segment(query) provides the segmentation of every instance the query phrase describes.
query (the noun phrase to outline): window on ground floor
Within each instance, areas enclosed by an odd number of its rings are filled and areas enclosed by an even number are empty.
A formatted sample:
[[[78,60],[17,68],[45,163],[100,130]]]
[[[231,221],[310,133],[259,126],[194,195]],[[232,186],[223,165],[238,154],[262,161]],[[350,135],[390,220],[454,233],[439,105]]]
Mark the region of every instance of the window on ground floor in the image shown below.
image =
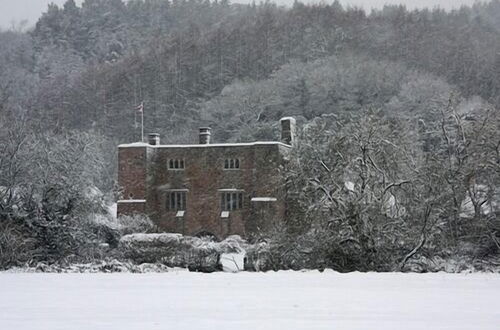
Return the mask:
[[[169,191],[167,194],[167,209],[171,211],[185,211],[186,209],[187,197],[187,191]]]
[[[222,192],[221,195],[221,209],[224,211],[230,211],[240,209],[244,208],[243,207],[243,192],[241,191],[229,191],[227,192]]]

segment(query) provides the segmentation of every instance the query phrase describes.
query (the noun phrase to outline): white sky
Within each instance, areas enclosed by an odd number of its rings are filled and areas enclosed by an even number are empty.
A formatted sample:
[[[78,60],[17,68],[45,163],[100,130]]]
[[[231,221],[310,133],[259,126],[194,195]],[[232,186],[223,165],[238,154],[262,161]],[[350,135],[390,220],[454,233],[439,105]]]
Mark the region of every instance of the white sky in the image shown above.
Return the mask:
[[[12,26],[12,23],[19,22],[25,19],[31,24],[35,23],[42,12],[46,10],[48,4],[52,2],[61,5],[67,0],[0,0],[0,27],[6,28]],[[395,4],[402,3],[406,5],[410,8],[421,7],[432,7],[439,6],[446,9],[455,8],[465,4],[472,4],[478,0],[341,0],[342,4],[347,4],[361,6],[367,9],[375,7],[380,7],[386,4]],[[280,4],[292,4],[294,0],[274,0]],[[239,3],[247,3],[253,0],[232,0],[232,2]],[[321,2],[317,0],[303,0],[303,2]],[[76,0],[78,4],[84,0]]]

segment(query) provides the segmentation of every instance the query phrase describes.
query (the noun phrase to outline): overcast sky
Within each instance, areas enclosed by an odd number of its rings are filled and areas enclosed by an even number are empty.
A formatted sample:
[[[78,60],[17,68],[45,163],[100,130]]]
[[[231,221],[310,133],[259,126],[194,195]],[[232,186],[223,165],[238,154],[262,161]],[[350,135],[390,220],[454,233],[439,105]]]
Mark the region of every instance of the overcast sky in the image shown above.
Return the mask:
[[[31,24],[34,24],[42,12],[46,10],[48,4],[52,2],[61,6],[66,0],[0,0],[0,26],[4,28],[10,27],[13,22],[18,22],[25,19]],[[421,7],[432,7],[439,6],[446,9],[455,8],[463,4],[473,4],[476,0],[339,0],[344,4],[362,6],[367,9],[374,7],[380,7],[388,3],[393,4],[404,3],[410,8]],[[274,0],[278,3],[283,4],[291,4],[294,0]],[[250,2],[253,0],[233,0],[231,2],[243,3]],[[320,2],[316,0],[303,0],[303,2]],[[84,0],[77,0],[77,3],[81,3]]]

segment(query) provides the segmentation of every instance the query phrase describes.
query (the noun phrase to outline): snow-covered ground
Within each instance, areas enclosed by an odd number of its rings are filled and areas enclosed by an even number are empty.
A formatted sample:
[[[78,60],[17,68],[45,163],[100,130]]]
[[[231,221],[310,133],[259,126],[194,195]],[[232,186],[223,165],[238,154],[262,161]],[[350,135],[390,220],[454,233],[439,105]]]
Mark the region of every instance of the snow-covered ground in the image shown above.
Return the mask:
[[[171,330],[188,329],[279,329],[283,330],[298,329],[461,329],[500,329],[500,274],[391,274],[363,273],[341,274],[329,272],[228,273],[201,274],[180,271],[160,274],[52,274],[0,273],[0,329],[11,330],[132,329],[148,330],[153,329]]]

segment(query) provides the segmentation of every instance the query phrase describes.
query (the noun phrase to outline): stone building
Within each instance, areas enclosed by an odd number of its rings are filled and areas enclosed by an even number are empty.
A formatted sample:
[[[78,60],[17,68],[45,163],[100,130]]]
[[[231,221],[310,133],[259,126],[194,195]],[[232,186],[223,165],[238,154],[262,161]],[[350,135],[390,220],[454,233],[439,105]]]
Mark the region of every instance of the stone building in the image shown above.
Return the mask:
[[[269,227],[273,222],[284,220],[286,209],[285,193],[280,168],[294,142],[295,122],[294,118],[283,118],[281,122],[281,141],[265,142],[210,144],[211,133],[208,127],[200,128],[198,145],[161,145],[159,134],[149,134],[147,143],[124,144],[119,146],[119,168],[118,179],[122,197],[118,202],[118,215],[130,215],[136,213],[147,214],[163,231],[181,233],[187,235],[212,235],[219,239],[235,234],[246,237]]]

